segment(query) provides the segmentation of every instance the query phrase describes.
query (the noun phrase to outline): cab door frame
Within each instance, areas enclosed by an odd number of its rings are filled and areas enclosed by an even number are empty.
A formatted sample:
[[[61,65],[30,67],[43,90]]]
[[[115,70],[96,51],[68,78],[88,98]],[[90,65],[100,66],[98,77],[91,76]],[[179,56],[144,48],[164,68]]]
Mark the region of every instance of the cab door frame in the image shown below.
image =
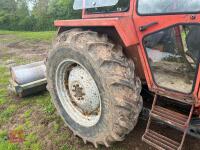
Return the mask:
[[[140,41],[138,47],[139,53],[144,70],[144,71],[148,86],[151,91],[164,96],[186,103],[191,104],[191,102],[197,106],[200,106],[200,93],[199,89],[200,79],[200,67],[198,67],[198,74],[196,79],[196,83],[193,91],[192,94],[186,94],[179,92],[170,90],[157,86],[153,78],[153,76],[151,72],[150,66],[147,59],[148,59],[147,55],[143,46],[143,38],[151,33],[154,33],[161,30],[169,27],[172,26],[180,24],[187,24],[200,23],[200,14],[176,14],[170,15],[172,14],[160,15],[147,15],[149,16],[142,15],[142,16],[137,13],[137,1],[139,0],[135,0],[134,5],[135,10],[134,8],[133,18],[135,26],[135,29],[137,33],[139,41]],[[143,27],[147,25],[151,25],[145,30],[141,31],[141,27]]]

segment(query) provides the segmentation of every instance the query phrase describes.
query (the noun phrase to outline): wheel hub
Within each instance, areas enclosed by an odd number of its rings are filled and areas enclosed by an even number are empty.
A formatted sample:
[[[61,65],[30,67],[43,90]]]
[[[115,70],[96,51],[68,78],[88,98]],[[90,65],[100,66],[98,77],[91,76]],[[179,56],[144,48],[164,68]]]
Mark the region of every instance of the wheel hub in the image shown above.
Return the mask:
[[[94,112],[99,108],[100,104],[99,96],[99,92],[95,83],[93,79],[90,74],[81,67],[79,66],[77,66],[72,69],[69,75],[68,82],[70,94],[72,98],[71,100],[73,105],[77,107],[86,115],[86,114],[90,114]]]

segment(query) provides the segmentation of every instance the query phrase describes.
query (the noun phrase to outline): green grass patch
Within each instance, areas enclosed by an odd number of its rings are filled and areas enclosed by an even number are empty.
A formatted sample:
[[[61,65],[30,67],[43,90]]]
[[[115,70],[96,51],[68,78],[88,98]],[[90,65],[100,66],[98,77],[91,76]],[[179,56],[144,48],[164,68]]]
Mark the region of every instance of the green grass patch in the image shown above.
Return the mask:
[[[0,142],[4,141],[8,139],[7,135],[8,135],[7,131],[0,131]]]
[[[19,126],[15,128],[15,131],[19,131],[24,130],[24,125],[17,125]]]
[[[30,120],[26,119],[25,122],[24,127],[25,125],[26,130],[27,129],[31,128],[32,125]]]
[[[44,112],[50,115],[52,115],[55,111],[55,106],[51,103],[50,99],[45,103],[48,105],[43,105]]]
[[[60,125],[57,123],[56,122],[53,126],[53,130],[55,133],[59,133],[58,132],[60,129]]]
[[[4,142],[0,142],[0,150],[20,150],[18,145],[10,143],[11,142],[6,141]]]
[[[32,114],[32,110],[30,109],[28,110],[24,113],[25,121],[24,125],[26,129],[29,129],[30,128],[32,124],[30,120],[31,114]]]
[[[55,31],[51,31],[37,32],[30,32],[14,31],[10,31],[0,30],[0,34],[7,35],[14,35],[22,39],[33,40],[43,40],[50,41],[56,34],[56,32]]]
[[[0,131],[0,150],[19,150],[19,148],[17,144],[10,143],[8,140],[8,132],[6,131]]]
[[[27,118],[29,118],[31,116],[32,112],[32,110],[31,109],[27,110],[24,114],[24,117]]]
[[[0,85],[4,84],[8,84],[9,78],[9,69],[5,68],[7,67],[0,66],[0,72],[1,76],[0,81]]]
[[[0,88],[0,98],[3,99],[1,100],[5,102],[6,99],[5,98],[7,95],[7,87],[5,86],[4,88]]]
[[[64,144],[66,145],[62,146],[60,150],[76,150],[76,148],[70,145]]]
[[[52,115],[55,111],[55,106],[52,104],[51,99],[51,98],[48,92],[43,92],[45,93],[41,93],[38,95],[36,95],[24,98],[24,99],[21,103],[21,105],[27,105],[31,103],[31,104],[35,104],[42,108],[44,112],[48,115]],[[30,112],[26,112],[28,116],[28,113],[30,113]]]
[[[0,113],[0,124],[4,124],[5,123],[8,121],[9,121],[10,118],[17,109],[18,108],[14,105],[10,105],[9,107],[4,110]]]
[[[3,97],[6,97],[8,95],[7,92],[7,87],[9,83],[9,71],[6,67],[0,66],[0,76],[1,74],[0,81],[0,105],[4,104],[6,101],[7,100]]]
[[[1,98],[0,96],[0,105],[2,105],[6,103],[6,99],[5,98]]]
[[[30,149],[33,150],[41,150],[42,148],[42,147],[40,143],[33,143],[32,145],[31,143]]]
[[[38,141],[38,139],[36,135],[37,134],[32,133],[26,136],[24,144],[25,148],[26,149],[37,150],[41,150],[42,148],[41,149],[41,145]]]
[[[51,101],[51,97],[50,97],[49,93],[44,93],[44,95],[38,96],[38,97],[37,101],[36,101],[38,105],[42,107],[44,112],[49,115],[52,115],[55,111],[55,107]]]

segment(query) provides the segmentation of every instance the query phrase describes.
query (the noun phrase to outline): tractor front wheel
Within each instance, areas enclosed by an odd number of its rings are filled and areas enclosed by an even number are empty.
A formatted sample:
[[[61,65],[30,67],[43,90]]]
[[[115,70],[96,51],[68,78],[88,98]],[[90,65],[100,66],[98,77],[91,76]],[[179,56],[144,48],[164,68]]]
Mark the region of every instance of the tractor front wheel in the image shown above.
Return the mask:
[[[121,46],[111,43],[105,35],[99,35],[98,33],[90,31],[83,31],[79,29],[74,29],[60,34],[57,38],[53,50],[50,51],[47,61],[47,71],[48,89],[52,97],[54,103],[61,116],[71,130],[83,139],[85,143],[88,141],[93,143],[96,148],[100,144],[109,147],[111,143],[118,141],[122,141],[126,135],[134,128],[138,120],[139,115],[142,108],[142,99],[140,95],[141,89],[141,83],[138,77],[136,77],[134,72],[135,70],[133,61],[126,58],[124,54]]]

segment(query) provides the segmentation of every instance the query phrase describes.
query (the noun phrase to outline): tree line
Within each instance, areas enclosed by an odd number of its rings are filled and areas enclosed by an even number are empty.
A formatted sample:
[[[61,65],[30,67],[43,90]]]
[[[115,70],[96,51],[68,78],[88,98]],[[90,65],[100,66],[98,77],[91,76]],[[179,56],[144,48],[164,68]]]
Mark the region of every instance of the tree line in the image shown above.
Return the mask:
[[[10,30],[14,30],[35,31],[42,31],[53,30],[55,29],[53,25],[54,20],[61,19],[71,19],[80,18],[81,16],[81,12],[79,11],[74,11],[73,8],[73,1],[75,0],[0,0],[0,29]]]

